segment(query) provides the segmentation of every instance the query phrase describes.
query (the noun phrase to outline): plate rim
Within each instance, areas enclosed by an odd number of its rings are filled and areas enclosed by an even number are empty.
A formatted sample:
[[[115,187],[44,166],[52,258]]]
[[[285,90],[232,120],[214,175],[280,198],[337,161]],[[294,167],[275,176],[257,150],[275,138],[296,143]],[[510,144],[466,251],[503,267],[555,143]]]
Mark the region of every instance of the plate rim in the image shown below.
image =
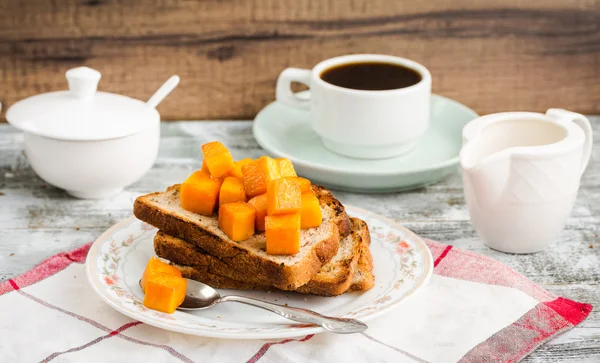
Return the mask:
[[[257,130],[257,126],[261,119],[265,118],[264,114],[279,102],[275,100],[264,107],[260,110],[253,120],[252,133],[258,144],[264,149],[278,157],[284,157],[290,159],[294,164],[304,168],[308,168],[323,172],[348,175],[349,174],[365,176],[391,176],[406,175],[424,173],[457,165],[459,161],[459,155],[452,158],[429,166],[414,168],[408,170],[398,171],[391,170],[373,171],[354,170],[350,171],[333,166],[329,167],[311,163],[275,149],[271,147],[262,139]],[[439,99],[449,103],[467,113],[471,113],[474,119],[480,116],[471,108],[453,99],[432,93],[432,99]],[[297,92],[297,95],[309,95],[311,91],[307,91]],[[281,105],[285,108],[290,106]],[[298,110],[306,112],[305,110]]]
[[[137,219],[134,214],[116,223],[101,234],[93,243],[88,252],[85,262],[85,269],[88,282],[96,294],[100,296],[103,301],[120,313],[130,318],[161,329],[196,336],[226,339],[272,339],[289,338],[327,332],[322,327],[307,327],[297,328],[293,330],[261,333],[257,332],[238,333],[216,332],[189,329],[185,327],[167,324],[144,315],[140,315],[128,310],[113,302],[111,296],[105,292],[100,283],[97,271],[93,269],[95,266],[99,248],[110,236],[132,220]],[[381,309],[360,320],[365,321],[372,320],[392,311],[427,285],[433,274],[433,257],[431,251],[421,237],[399,223],[391,219],[376,213],[357,207],[346,205],[345,207],[351,215],[353,210],[380,220],[400,230],[412,239],[422,252],[424,272],[411,289],[406,292],[405,296],[394,304]]]

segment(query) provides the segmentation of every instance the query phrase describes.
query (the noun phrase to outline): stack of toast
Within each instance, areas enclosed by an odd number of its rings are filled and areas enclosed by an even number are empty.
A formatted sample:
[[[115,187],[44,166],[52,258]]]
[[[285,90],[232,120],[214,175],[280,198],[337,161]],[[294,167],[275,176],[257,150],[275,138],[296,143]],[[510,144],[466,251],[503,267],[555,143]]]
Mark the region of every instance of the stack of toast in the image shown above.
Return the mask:
[[[178,268],[184,277],[200,281],[216,288],[258,290],[269,290],[278,289],[322,296],[334,296],[353,291],[366,291],[374,285],[373,262],[369,248],[370,236],[367,224],[358,218],[349,218],[342,204],[326,188],[315,185],[311,186],[319,201],[323,218],[320,226],[300,231],[300,252],[293,255],[271,255],[266,253],[265,233],[260,233],[240,242],[232,241],[218,226],[217,216],[202,215],[183,210],[179,197],[180,185],[173,185],[163,192],[152,193],[137,198],[134,205],[134,213],[137,218],[159,229],[153,242],[156,254]]]

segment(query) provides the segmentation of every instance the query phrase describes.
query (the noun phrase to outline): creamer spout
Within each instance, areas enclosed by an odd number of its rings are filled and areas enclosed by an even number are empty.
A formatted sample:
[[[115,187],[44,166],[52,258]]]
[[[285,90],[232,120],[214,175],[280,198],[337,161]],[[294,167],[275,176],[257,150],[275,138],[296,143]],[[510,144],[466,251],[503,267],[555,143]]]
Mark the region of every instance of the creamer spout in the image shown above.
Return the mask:
[[[460,154],[460,162],[463,172],[463,177],[465,185],[471,194],[470,198],[476,201],[482,207],[488,207],[492,206],[501,198],[510,174],[510,155],[503,152],[500,152],[489,155],[483,155],[479,152],[482,148],[477,144],[483,141],[475,139],[466,144]]]

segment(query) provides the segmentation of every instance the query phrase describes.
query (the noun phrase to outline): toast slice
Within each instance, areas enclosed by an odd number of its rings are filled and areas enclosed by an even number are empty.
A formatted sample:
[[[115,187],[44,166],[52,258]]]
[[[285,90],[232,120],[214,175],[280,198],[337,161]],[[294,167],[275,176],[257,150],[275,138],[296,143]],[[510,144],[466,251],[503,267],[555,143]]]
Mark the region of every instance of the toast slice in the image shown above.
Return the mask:
[[[207,273],[202,270],[192,266],[187,266],[172,264],[181,271],[183,277],[186,278],[200,281],[215,288],[222,289],[253,290],[272,291],[276,289],[272,286],[268,286],[250,282],[244,282],[232,279],[231,278],[215,274]],[[352,281],[352,285],[346,292],[357,292],[366,291],[373,287],[374,283],[373,274],[369,271],[362,271],[360,267],[366,267],[359,265]],[[308,294],[318,295],[320,294],[312,292],[305,292]],[[330,294],[320,296],[334,296]]]
[[[370,235],[369,230],[365,222],[357,218],[350,218],[351,232],[349,236],[340,241],[340,247],[338,252],[329,263],[325,264],[317,274],[307,284],[295,289],[299,292],[325,296],[334,296],[339,295],[347,291],[352,285],[363,245],[367,243],[362,241],[370,241]]]
[[[324,222],[318,227],[302,230],[300,239],[301,249],[295,256],[267,255],[265,247],[266,241],[264,233],[257,234],[244,241],[236,242],[228,238],[226,234],[219,229],[216,215],[204,216],[186,211],[181,206],[179,196],[179,185],[175,185],[162,192],[153,193],[136,198],[134,205],[134,215],[139,219],[154,226],[169,235],[190,242],[197,248],[217,258],[227,265],[229,270],[234,271],[241,276],[262,276],[268,284],[284,290],[293,290],[305,284],[330,260],[336,255],[339,247],[340,235],[348,235],[350,231],[350,222],[343,206],[327,189],[313,184],[312,188],[320,202]]]
[[[372,272],[372,265],[370,268],[367,264],[362,264],[359,262],[356,272],[353,279],[352,284],[348,290],[350,292],[357,292],[370,290],[374,286],[375,278]],[[362,253],[361,258],[363,255],[371,256],[370,250]]]
[[[363,243],[361,245],[361,249],[356,271],[353,278],[352,284],[350,287],[349,291],[365,291],[371,289],[374,285],[374,280],[375,278],[372,272],[373,268],[373,259],[369,248],[370,244],[370,233],[367,239],[363,239]],[[361,220],[359,220],[361,224],[365,224],[360,228],[368,228],[365,222]]]
[[[368,228],[365,222],[356,218],[351,218],[352,231],[350,235],[340,241],[340,247],[337,254],[306,284],[296,289],[298,292],[323,296],[334,296],[339,295],[349,290],[356,291],[362,291],[367,290],[373,286],[372,261],[369,249],[370,237]],[[159,231],[156,235],[154,241],[155,251],[158,256],[168,260],[180,269],[183,276],[203,282],[217,288],[238,289],[273,290],[273,287],[261,276],[239,275],[232,272],[222,261],[199,250],[192,244]]]

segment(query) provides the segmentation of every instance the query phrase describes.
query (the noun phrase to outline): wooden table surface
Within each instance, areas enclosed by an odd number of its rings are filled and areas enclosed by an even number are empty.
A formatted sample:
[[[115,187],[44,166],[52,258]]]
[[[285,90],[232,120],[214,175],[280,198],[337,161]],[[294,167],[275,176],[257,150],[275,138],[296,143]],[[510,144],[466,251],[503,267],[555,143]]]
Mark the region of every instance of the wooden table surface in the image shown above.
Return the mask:
[[[163,189],[167,186],[182,181],[193,169],[201,166],[200,144],[217,139],[227,144],[235,158],[256,157],[264,154],[252,137],[250,122],[242,121],[222,122],[187,122],[164,123],[159,157],[153,169],[141,180],[113,199],[91,201],[74,199],[41,181],[31,169],[24,154],[23,134],[8,125],[0,125],[0,281],[14,277],[30,269],[47,257],[94,240],[106,229],[120,220],[131,215],[133,201],[140,194]],[[552,292],[579,301],[591,303],[596,307],[587,319],[577,327],[541,347],[527,358],[527,362],[600,362],[600,244],[598,236],[600,225],[600,138],[597,137],[591,163],[582,180],[581,187],[572,215],[558,241],[543,252],[530,255],[511,255],[493,251],[483,245],[471,226],[465,205],[460,177],[456,174],[435,185],[407,193],[368,195],[334,192],[342,202],[364,208],[396,220],[422,236],[492,257],[510,266]],[[596,136],[600,134],[600,117],[593,117]]]

